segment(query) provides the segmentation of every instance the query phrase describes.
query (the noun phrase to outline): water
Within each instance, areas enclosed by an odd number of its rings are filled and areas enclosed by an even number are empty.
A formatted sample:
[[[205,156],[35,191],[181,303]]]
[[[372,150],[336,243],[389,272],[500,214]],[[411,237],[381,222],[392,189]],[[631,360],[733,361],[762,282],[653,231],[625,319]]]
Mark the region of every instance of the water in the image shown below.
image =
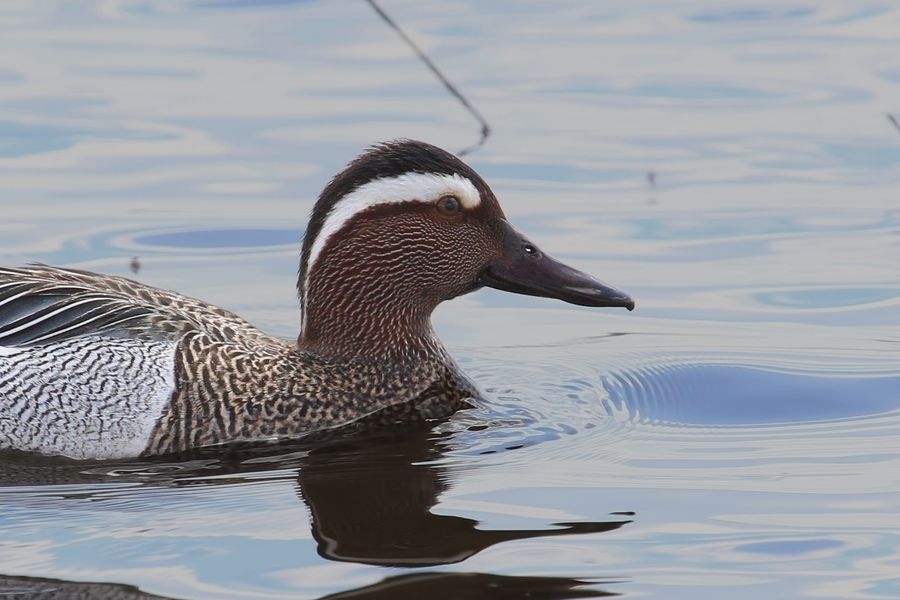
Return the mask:
[[[887,598],[900,596],[900,134],[885,116],[900,109],[900,11],[895,3],[639,3],[421,3],[385,0],[384,5],[488,118],[494,133],[468,160],[489,180],[513,223],[552,253],[629,291],[639,302],[635,313],[577,307],[485,290],[440,307],[435,327],[489,399],[434,429],[312,447],[296,445],[275,452],[201,456],[187,462],[73,463],[7,454],[0,465],[0,593],[16,598],[512,598],[576,598],[615,594],[669,598]],[[285,338],[295,335],[299,321],[293,287],[301,229],[318,190],[349,158],[373,141],[406,136],[461,150],[477,140],[477,126],[364,2],[123,1],[0,3],[0,263],[39,261],[128,275],[132,256],[140,258],[139,280],[216,302]]]

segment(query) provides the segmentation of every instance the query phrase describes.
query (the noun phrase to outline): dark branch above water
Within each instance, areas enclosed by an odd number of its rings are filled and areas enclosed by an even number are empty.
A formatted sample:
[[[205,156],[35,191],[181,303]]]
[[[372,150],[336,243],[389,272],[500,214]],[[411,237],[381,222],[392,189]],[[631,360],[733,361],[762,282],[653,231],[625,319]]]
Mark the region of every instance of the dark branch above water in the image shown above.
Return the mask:
[[[481,127],[479,141],[457,152],[457,156],[463,156],[468,154],[480,147],[485,143],[491,132],[490,126],[484,118],[460,91],[456,88],[427,55],[374,0],[366,0],[384,22],[394,30],[428,68],[441,82],[450,94],[456,98],[463,106],[479,123]]]

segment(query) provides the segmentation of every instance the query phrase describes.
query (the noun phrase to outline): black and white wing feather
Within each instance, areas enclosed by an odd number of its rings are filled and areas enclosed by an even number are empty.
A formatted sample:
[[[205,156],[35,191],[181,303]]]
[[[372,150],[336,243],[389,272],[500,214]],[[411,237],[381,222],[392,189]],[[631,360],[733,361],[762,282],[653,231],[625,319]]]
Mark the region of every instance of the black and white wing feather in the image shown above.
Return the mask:
[[[204,333],[214,340],[229,341],[272,340],[267,336],[233,313],[197,300],[141,284],[130,279],[39,265],[20,268],[0,268],[0,347],[23,347],[44,345],[87,335],[153,341],[176,341],[193,330]]]

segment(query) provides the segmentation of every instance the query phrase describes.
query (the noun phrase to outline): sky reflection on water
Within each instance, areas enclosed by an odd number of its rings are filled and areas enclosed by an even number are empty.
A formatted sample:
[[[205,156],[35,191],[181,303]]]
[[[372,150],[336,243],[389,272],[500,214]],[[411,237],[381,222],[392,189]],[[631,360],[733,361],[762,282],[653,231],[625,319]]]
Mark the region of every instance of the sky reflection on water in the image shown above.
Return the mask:
[[[457,416],[414,448],[388,444],[338,450],[320,462],[300,448],[275,457],[207,458],[163,465],[71,466],[4,456],[0,479],[0,590],[98,583],[133,585],[153,595],[177,598],[407,597],[540,591],[548,598],[578,597],[576,591],[681,598],[895,597],[900,589],[900,361],[900,134],[884,116],[900,113],[900,11],[892,2],[788,4],[762,0],[747,5],[643,3],[422,3],[381,1],[489,120],[494,135],[467,160],[489,180],[510,219],[546,250],[632,293],[636,312],[592,310],[486,290],[440,307],[436,328],[492,401]],[[0,3],[0,263],[39,261],[128,275],[130,258],[141,256],[140,280],[215,302],[282,337],[296,336],[298,318],[293,286],[305,217],[326,179],[367,144],[406,136],[461,150],[477,140],[477,126],[364,2],[187,0],[106,2]],[[405,549],[423,565],[375,566],[391,549]]]

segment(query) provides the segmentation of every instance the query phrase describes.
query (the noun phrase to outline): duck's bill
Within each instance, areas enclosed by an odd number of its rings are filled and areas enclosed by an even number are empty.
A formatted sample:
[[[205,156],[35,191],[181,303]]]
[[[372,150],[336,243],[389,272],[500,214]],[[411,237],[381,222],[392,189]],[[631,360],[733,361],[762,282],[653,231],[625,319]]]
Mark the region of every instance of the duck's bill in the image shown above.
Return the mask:
[[[630,311],[634,309],[634,300],[626,293],[603,283],[580,271],[562,263],[543,253],[510,225],[504,221],[504,247],[502,256],[489,263],[481,275],[481,283],[489,287],[515,293],[559,299],[577,305],[596,307],[624,307]]]

